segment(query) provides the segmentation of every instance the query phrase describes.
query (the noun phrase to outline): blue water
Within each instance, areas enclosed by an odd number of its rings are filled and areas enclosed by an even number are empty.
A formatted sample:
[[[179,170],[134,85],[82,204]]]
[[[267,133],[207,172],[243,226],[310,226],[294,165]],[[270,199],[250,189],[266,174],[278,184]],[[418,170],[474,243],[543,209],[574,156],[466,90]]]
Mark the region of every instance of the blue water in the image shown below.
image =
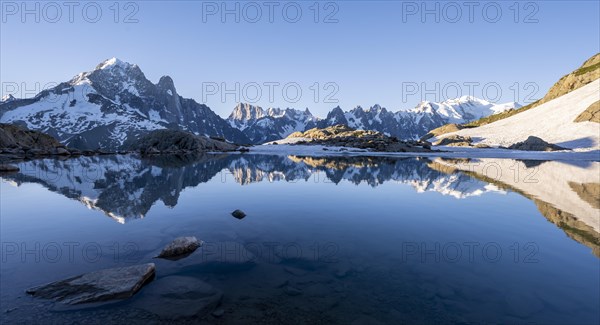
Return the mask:
[[[323,158],[247,155],[221,155],[180,159],[166,158],[143,160],[126,155],[23,162],[19,174],[2,175],[0,203],[0,231],[2,247],[0,304],[2,323],[57,322],[115,323],[171,321],[159,311],[144,308],[145,290],[174,274],[201,280],[223,292],[221,317],[205,311],[177,321],[216,323],[445,323],[596,324],[600,322],[600,272],[598,223],[600,211],[586,191],[579,190],[575,181],[584,177],[586,184],[598,184],[599,164],[594,162],[580,166],[566,162],[517,162],[528,172],[535,172],[537,183],[526,184],[438,166],[461,163],[437,158]],[[156,278],[132,298],[99,307],[64,310],[47,301],[27,296],[24,289],[94,270],[149,262],[156,262]],[[204,241],[203,247],[178,262],[152,258],[175,237],[192,235]],[[557,176],[566,182],[551,183],[555,191],[568,193],[557,197],[544,191]],[[229,214],[238,208],[248,215],[240,221]],[[510,161],[497,159],[500,167]]]

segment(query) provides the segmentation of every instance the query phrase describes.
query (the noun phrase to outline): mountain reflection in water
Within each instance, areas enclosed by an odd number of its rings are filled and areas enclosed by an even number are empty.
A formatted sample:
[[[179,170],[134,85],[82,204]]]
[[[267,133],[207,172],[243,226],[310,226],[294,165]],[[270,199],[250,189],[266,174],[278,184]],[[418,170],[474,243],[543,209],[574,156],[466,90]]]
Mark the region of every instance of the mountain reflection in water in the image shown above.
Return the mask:
[[[52,191],[81,202],[89,208],[99,210],[121,223],[145,216],[156,202],[160,200],[167,206],[175,207],[181,192],[188,187],[195,187],[219,176],[221,182],[234,182],[243,185],[259,182],[321,182],[337,184],[346,181],[357,185],[363,183],[373,187],[389,182],[408,184],[418,192],[431,191],[461,199],[493,193],[505,194],[509,191],[516,192],[533,201],[543,216],[560,228],[571,238],[591,248],[595,256],[600,256],[600,183],[598,179],[600,162],[526,161],[503,159],[384,158],[380,157],[317,157],[250,155],[163,156],[146,159],[139,159],[133,156],[106,156],[82,157],[66,160],[45,159],[19,163],[20,173],[2,176],[5,180],[18,186],[23,183],[37,183]]]

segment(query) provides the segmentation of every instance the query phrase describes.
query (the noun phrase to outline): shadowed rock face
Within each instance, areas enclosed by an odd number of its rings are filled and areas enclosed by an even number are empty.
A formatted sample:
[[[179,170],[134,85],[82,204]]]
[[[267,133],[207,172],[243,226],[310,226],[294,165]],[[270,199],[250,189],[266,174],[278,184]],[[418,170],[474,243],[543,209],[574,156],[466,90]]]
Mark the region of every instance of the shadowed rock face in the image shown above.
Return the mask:
[[[25,147],[30,148],[46,150],[50,150],[55,148],[61,146],[60,142],[51,136],[40,132],[28,130],[18,126],[14,125],[0,123],[0,148],[21,148]]]
[[[155,273],[155,265],[151,263],[139,265],[107,269],[84,274],[63,280],[28,289],[27,292],[35,297],[50,299],[69,305],[73,305],[86,303],[103,302],[118,299],[122,299],[130,297],[136,293],[145,284],[152,279]]]

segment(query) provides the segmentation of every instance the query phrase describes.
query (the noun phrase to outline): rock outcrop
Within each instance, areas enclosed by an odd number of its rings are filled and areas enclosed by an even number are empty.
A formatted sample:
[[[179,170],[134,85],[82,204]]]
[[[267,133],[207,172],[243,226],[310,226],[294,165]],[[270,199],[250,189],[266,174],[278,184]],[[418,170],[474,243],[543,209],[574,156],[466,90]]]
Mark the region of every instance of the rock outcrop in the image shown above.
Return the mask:
[[[4,164],[0,164],[0,173],[8,173],[19,172],[20,170],[20,168],[16,166],[12,165]]]
[[[51,150],[58,147],[63,147],[60,142],[51,136],[40,132],[28,130],[16,125],[0,123],[0,148],[26,148],[44,150]]]
[[[458,131],[464,128],[463,126],[459,124],[451,123],[452,124],[447,124],[432,130],[425,135],[425,136],[421,137],[421,140],[427,140],[434,137],[444,134]]]
[[[506,149],[529,151],[552,151],[569,150],[554,144],[549,143],[538,137],[533,136],[529,136],[526,140],[513,144]]]
[[[559,97],[584,86],[600,78],[600,53],[593,56],[584,62],[580,68],[564,76],[552,86],[546,95],[540,100],[533,106],[538,106],[544,103]]]
[[[329,146],[348,147],[371,150],[381,152],[430,152],[430,143],[423,141],[403,141],[399,140],[395,137],[390,137],[376,131],[364,130],[356,130],[345,125],[341,124],[321,129],[316,128],[303,132],[297,132],[290,134],[289,138],[296,138],[303,139],[296,144],[308,144]]]
[[[185,131],[164,129],[149,132],[133,143],[129,145],[129,149],[146,154],[166,154],[187,153],[213,151],[223,152],[236,150],[238,146],[234,144],[202,136],[195,135]]]
[[[124,267],[114,268],[91,272],[63,280],[28,289],[26,292],[36,297],[54,300],[69,305],[73,305],[86,303],[103,302],[131,297],[140,290],[142,286],[153,279],[155,272],[155,265],[152,263]]]
[[[468,137],[464,137],[459,135],[452,135],[441,139],[435,143],[433,144],[442,146],[444,145],[449,146],[471,146],[472,142],[472,138],[467,136]]]
[[[68,148],[62,144],[52,136],[41,132],[29,130],[23,127],[17,125],[0,123],[0,161],[18,160],[26,158],[31,158],[47,156],[62,156],[79,155],[82,153],[79,150]]]
[[[600,101],[597,101],[591,105],[577,117],[574,121],[575,122],[591,122],[600,123]]]

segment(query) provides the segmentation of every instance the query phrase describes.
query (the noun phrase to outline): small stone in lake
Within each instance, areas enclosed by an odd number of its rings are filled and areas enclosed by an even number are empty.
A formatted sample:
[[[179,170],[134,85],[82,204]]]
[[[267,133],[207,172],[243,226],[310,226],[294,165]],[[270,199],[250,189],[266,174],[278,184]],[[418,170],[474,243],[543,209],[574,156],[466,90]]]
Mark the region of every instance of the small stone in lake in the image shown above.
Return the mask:
[[[4,164],[0,164],[0,172],[16,172],[20,171],[19,167],[12,165]]]
[[[238,209],[237,209],[231,213],[233,217],[237,218],[238,219],[242,219],[247,216],[246,215],[243,211],[242,211]]]
[[[192,236],[189,237],[179,237],[166,246],[157,257],[176,260],[187,256],[192,253],[203,244],[196,237]]]

